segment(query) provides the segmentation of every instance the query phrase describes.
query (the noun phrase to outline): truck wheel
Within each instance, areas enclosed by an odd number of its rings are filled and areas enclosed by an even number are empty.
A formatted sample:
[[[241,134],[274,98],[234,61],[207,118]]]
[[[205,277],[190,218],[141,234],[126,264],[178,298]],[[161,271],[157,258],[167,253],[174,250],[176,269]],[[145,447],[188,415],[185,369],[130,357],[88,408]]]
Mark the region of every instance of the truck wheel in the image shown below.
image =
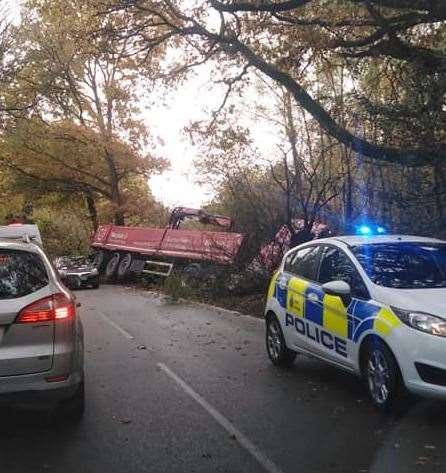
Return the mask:
[[[117,275],[118,279],[122,280],[127,279],[131,276],[132,272],[130,270],[133,260],[133,256],[131,253],[127,253],[121,258],[117,271]]]
[[[200,280],[203,273],[203,267],[198,263],[191,263],[186,266],[182,271],[181,276],[182,283],[184,286],[193,287],[198,286]]]
[[[99,250],[94,254],[93,263],[94,267],[100,272],[98,273],[103,273],[105,270],[109,260],[109,253],[103,250]]]
[[[119,264],[120,258],[120,254],[118,253],[114,253],[110,260],[109,260],[105,270],[105,276],[108,281],[111,281],[115,279]]]

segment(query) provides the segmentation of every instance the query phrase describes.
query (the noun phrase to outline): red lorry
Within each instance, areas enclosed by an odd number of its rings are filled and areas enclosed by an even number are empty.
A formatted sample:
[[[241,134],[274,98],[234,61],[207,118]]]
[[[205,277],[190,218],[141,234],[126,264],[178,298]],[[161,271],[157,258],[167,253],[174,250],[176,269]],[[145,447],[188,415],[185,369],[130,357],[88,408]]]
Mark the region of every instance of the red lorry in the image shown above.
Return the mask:
[[[181,207],[177,207],[172,211],[168,225],[164,228],[133,227],[109,225],[100,225],[92,240],[92,246],[95,252],[94,258],[96,266],[100,272],[105,274],[107,279],[124,279],[134,274],[146,274],[165,277],[169,276],[174,266],[188,273],[199,271],[203,265],[208,264],[228,265],[233,263],[239,251],[243,241],[243,235],[231,231],[233,221],[229,217],[210,214],[202,210]],[[194,219],[203,224],[218,227],[226,231],[210,231],[198,229],[181,229],[181,224],[188,219]]]

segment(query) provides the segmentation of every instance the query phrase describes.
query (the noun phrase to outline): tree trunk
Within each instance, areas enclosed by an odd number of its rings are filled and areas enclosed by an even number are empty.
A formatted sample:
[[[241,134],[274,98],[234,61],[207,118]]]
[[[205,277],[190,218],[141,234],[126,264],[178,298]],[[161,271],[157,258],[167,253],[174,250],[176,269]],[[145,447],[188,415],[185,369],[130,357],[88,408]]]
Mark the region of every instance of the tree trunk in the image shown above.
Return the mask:
[[[114,215],[114,221],[115,225],[124,226],[125,224],[125,219],[124,212],[120,209],[119,208],[115,210]]]
[[[344,231],[351,231],[353,216],[353,181],[351,172],[351,168],[350,157],[348,156],[346,157],[347,161],[346,166],[347,166],[345,179],[344,186]]]
[[[435,165],[433,170],[434,180],[434,185],[435,205],[436,209],[438,226],[438,230],[441,231],[443,228],[445,218],[444,199],[445,178],[441,164]]]
[[[125,225],[125,217],[124,212],[122,209],[122,203],[123,205],[120,189],[119,183],[119,179],[115,164],[113,157],[109,150],[105,147],[104,151],[105,155],[105,159],[109,170],[110,183],[112,199],[112,202],[115,207],[114,212],[114,223],[121,226]]]
[[[95,232],[97,229],[99,224],[98,220],[98,216],[95,202],[94,198],[91,192],[86,192],[84,193],[90,219],[94,230]]]

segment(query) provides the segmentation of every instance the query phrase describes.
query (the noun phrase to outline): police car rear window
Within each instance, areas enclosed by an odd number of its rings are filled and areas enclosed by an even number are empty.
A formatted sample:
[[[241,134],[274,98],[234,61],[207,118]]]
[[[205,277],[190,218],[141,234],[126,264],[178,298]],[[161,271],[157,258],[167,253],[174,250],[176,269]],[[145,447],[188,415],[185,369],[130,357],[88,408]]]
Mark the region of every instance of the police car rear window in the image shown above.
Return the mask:
[[[360,245],[352,247],[352,251],[369,277],[375,284],[386,287],[405,289],[434,288],[446,288],[446,245],[421,243],[385,243]]]
[[[47,273],[44,265],[39,255],[28,251],[10,250],[0,250],[0,300],[11,299],[25,296],[34,292],[46,286],[49,282]]]

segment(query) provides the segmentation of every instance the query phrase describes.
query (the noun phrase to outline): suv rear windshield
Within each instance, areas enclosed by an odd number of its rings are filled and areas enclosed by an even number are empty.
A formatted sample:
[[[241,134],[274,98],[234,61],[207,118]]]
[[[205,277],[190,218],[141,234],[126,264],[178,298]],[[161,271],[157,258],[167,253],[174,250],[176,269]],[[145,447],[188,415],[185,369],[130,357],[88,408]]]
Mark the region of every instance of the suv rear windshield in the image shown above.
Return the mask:
[[[0,300],[11,299],[25,296],[34,292],[46,286],[49,282],[47,273],[44,265],[39,255],[31,252],[15,250],[0,250]]]
[[[406,289],[429,288],[446,288],[446,244],[421,243],[402,243],[366,244],[353,247],[352,251],[372,281],[376,284],[387,287]]]

